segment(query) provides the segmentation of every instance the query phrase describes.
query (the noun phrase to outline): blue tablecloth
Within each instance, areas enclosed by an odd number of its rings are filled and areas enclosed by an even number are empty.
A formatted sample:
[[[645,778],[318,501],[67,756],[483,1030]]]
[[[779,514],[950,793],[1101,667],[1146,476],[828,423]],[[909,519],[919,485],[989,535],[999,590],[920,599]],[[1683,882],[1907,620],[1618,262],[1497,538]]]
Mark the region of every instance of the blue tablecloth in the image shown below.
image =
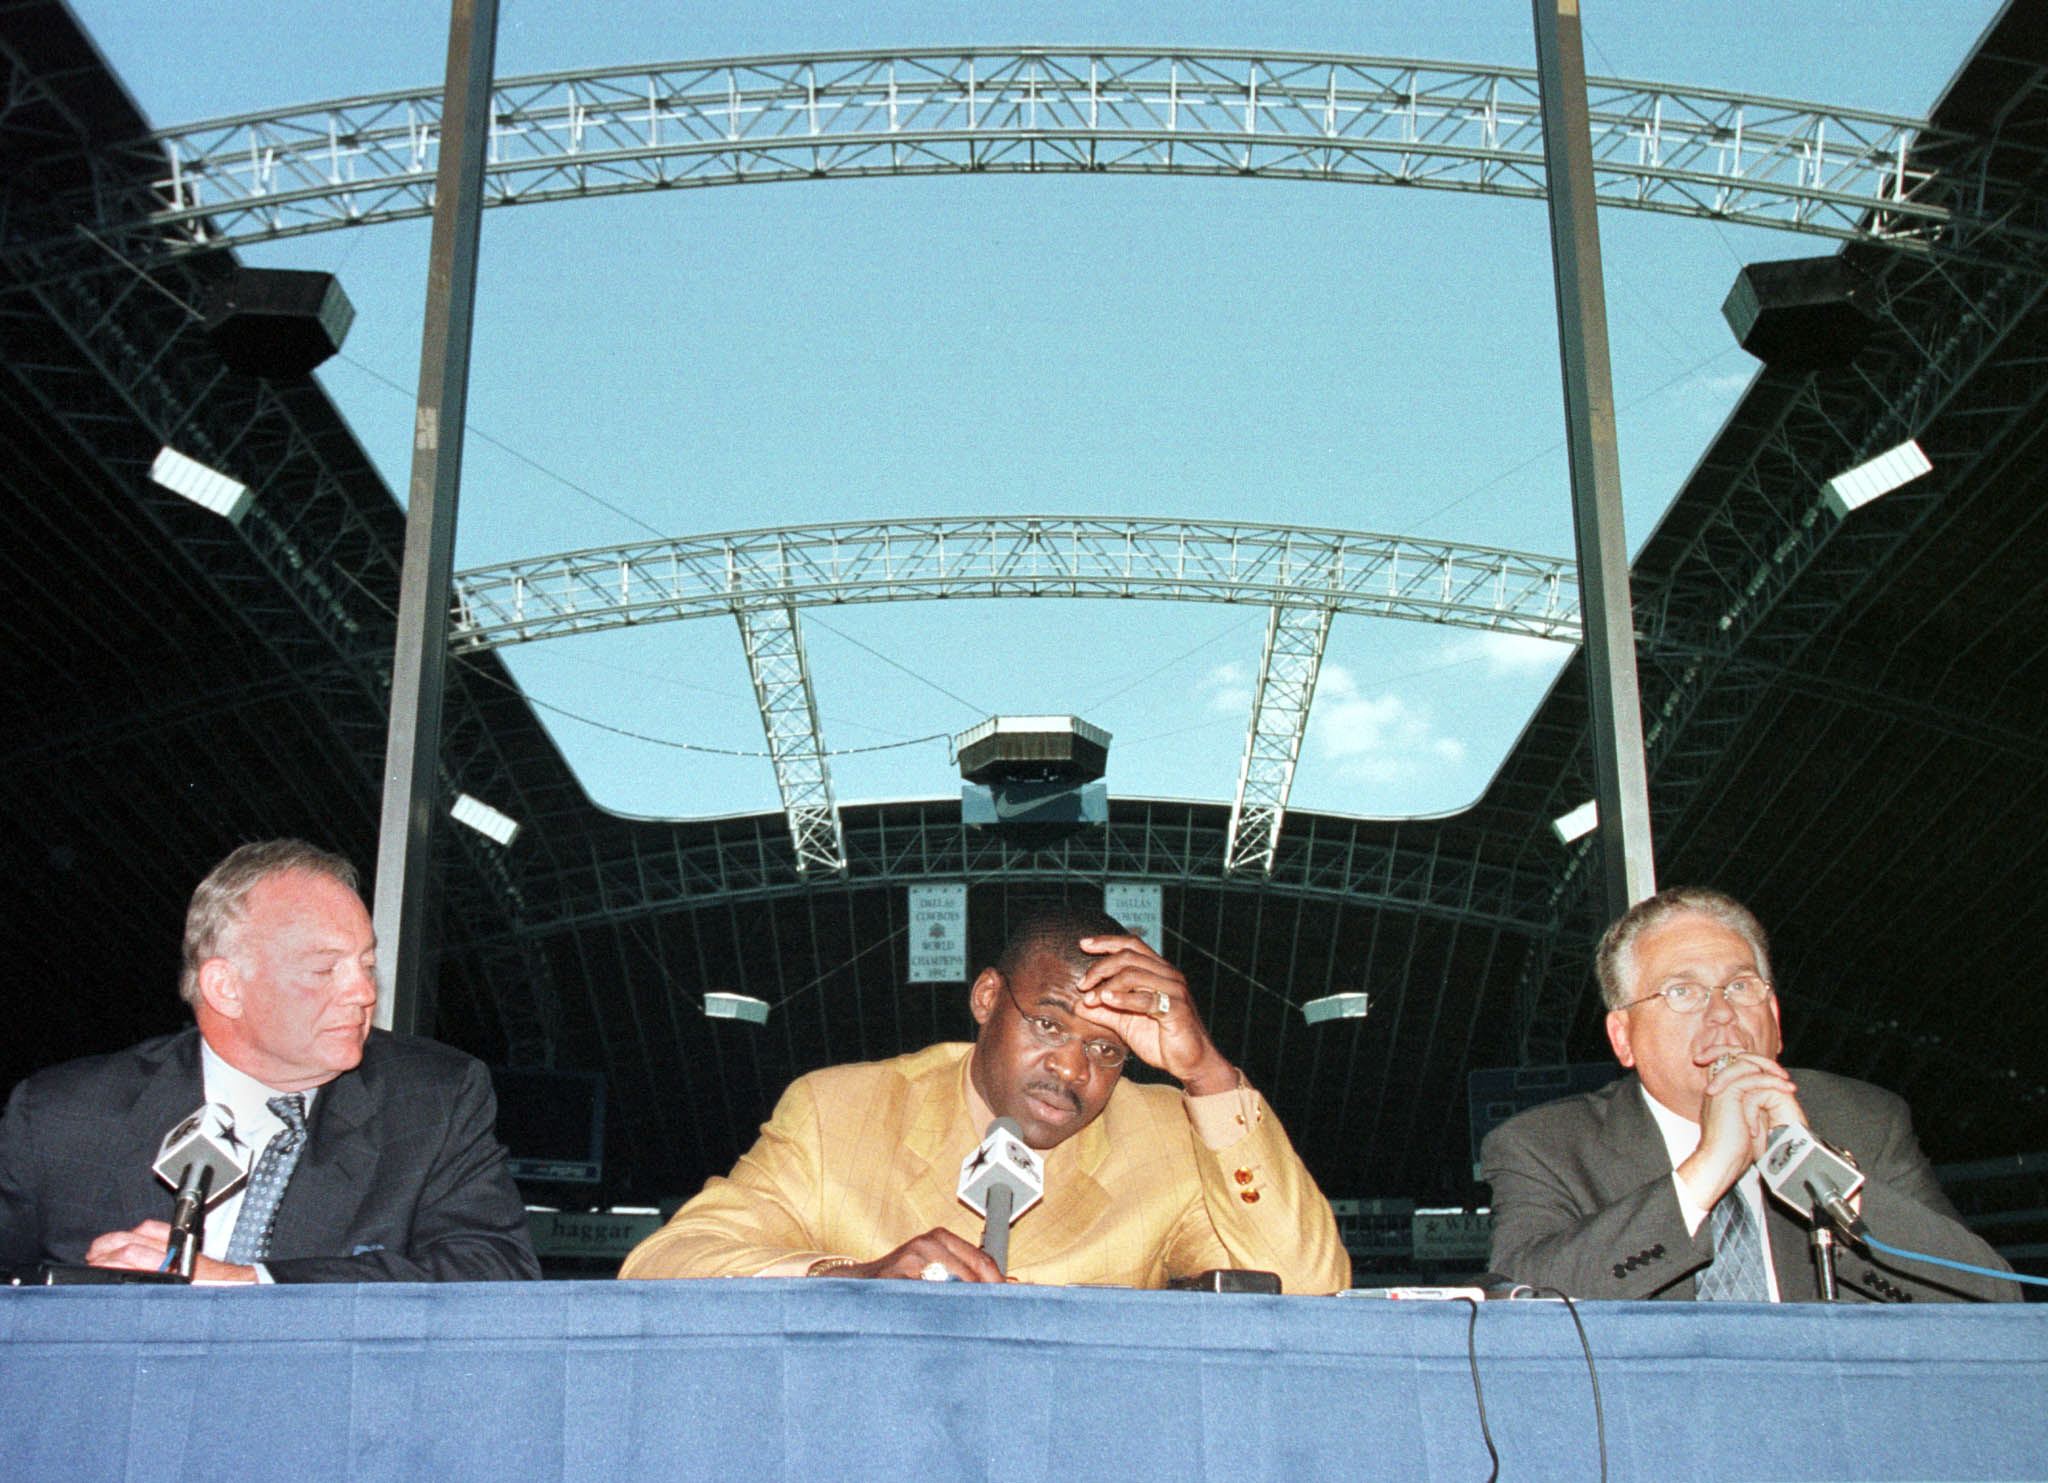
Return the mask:
[[[819,1281],[381,1285],[205,1290],[147,1288],[0,1290],[0,1475],[10,1479],[433,1480],[756,1478],[1288,1480],[1367,1477],[1485,1478],[1488,1468],[1468,1365],[1466,1304]],[[2048,1478],[2048,1308],[1580,1304],[1597,1361],[1612,1478]],[[1598,1477],[1593,1397],[1572,1320],[1560,1304],[1503,1301],[1480,1309],[1476,1338],[1487,1413],[1509,1479]]]

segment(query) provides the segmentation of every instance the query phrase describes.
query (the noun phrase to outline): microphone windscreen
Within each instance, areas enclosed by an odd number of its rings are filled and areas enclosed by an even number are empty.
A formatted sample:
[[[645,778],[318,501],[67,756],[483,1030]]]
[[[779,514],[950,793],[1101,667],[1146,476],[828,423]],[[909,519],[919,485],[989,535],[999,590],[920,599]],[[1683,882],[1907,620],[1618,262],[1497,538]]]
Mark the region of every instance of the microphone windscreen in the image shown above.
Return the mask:
[[[235,1133],[232,1111],[223,1104],[213,1103],[200,1108],[172,1128],[165,1137],[152,1168],[159,1179],[175,1191],[185,1184],[188,1174],[211,1169],[206,1204],[210,1210],[247,1183],[247,1171],[237,1152],[243,1145]]]
[[[1012,1191],[1012,1220],[1021,1215],[1043,1197],[1044,1173],[1042,1157],[1022,1140],[1020,1125],[1013,1119],[1004,1117],[993,1120],[979,1146],[963,1161],[957,1196],[979,1215],[988,1215],[988,1190],[999,1184]]]

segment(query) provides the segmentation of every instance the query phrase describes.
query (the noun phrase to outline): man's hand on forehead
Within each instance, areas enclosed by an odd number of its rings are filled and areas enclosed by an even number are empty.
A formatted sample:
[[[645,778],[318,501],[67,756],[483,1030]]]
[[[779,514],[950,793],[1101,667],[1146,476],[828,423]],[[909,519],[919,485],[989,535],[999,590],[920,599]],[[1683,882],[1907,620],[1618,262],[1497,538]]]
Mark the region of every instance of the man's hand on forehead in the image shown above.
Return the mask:
[[[1116,1032],[1139,1058],[1181,1081],[1191,1094],[1199,1095],[1236,1086],[1236,1072],[1211,1042],[1192,1001],[1184,975],[1135,935],[1081,938],[1079,946],[1095,959],[1076,984],[1075,1016]]]

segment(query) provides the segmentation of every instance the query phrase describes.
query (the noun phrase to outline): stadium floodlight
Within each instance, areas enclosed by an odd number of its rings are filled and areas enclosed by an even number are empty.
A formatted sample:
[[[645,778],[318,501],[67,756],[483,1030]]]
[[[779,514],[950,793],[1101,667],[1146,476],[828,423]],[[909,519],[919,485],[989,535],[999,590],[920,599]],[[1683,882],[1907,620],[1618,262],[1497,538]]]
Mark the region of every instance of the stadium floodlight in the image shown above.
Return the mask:
[[[1364,1019],[1368,1009],[1368,995],[1360,990],[1330,994],[1310,1001],[1301,1007],[1306,1023],[1312,1025],[1334,1019]]]
[[[1597,799],[1590,799],[1554,820],[1552,826],[1562,843],[1569,844],[1592,832],[1599,825]]]
[[[704,1011],[707,1017],[744,1021],[764,1026],[768,1022],[770,1005],[759,998],[727,991],[711,991],[704,995]]]
[[[507,848],[511,846],[521,827],[517,821],[493,807],[465,793],[458,796],[450,811],[451,817]]]
[[[1824,487],[1825,500],[1838,517],[1845,517],[1851,512],[1931,471],[1932,463],[1916,441],[1909,440],[1830,479]]]
[[[252,493],[246,485],[165,445],[160,450],[150,469],[151,481],[238,525],[254,499]]]

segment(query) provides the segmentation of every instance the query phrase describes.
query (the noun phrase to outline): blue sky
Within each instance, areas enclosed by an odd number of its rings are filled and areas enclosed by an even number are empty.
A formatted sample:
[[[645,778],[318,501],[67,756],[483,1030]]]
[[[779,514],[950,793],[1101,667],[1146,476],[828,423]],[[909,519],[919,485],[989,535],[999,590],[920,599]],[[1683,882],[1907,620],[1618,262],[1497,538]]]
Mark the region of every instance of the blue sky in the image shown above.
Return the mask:
[[[645,538],[834,520],[1033,512],[1246,520],[1398,533],[1570,555],[1569,510],[1546,219],[1541,204],[1470,195],[1265,182],[1012,176],[722,189],[499,210],[486,215],[470,410],[465,470],[458,566]],[[1188,604],[1016,601],[810,609],[803,621],[829,748],[870,748],[967,727],[987,713],[1073,712],[1111,731],[1113,794],[1228,799],[1234,786],[1266,616],[1261,609]],[[1191,45],[1341,52],[1526,66],[1534,56],[1527,0],[1408,5],[895,4],[712,8],[503,0],[498,74],[754,54],[915,45]],[[1297,806],[1372,815],[1450,812],[1480,794],[1556,672],[1557,647],[1411,623],[1351,620],[1334,629],[1293,800]],[[1589,72],[1923,115],[1998,7],[1990,0],[1586,0]],[[437,5],[380,0],[281,9],[245,0],[72,0],[85,23],[157,126],[439,81],[447,39]],[[1602,216],[1624,492],[1632,544],[1650,531],[1753,370],[1718,311],[1742,262],[1831,251],[1826,241],[1618,211]],[[700,748],[760,753],[763,742],[734,625],[708,619],[525,646],[506,658],[536,699],[607,725]],[[249,261],[338,272],[359,313],[344,353],[319,374],[396,491],[405,488],[428,227],[410,222],[248,250]],[[630,814],[693,816],[776,807],[768,762],[641,742],[545,710],[542,715],[599,804]],[[836,756],[840,800],[947,795],[959,785],[941,742]]]

